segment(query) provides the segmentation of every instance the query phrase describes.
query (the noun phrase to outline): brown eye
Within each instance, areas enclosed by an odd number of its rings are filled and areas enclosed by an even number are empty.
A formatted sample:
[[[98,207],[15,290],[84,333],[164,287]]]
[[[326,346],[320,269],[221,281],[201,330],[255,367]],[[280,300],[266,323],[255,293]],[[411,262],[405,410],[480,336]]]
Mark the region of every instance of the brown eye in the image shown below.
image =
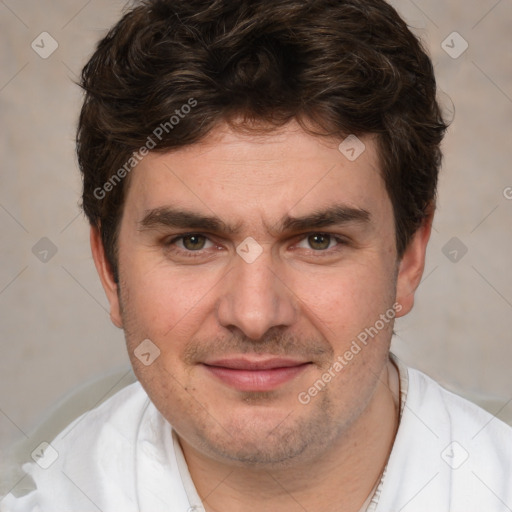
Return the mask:
[[[195,251],[203,249],[206,243],[206,237],[202,235],[193,234],[191,235],[187,235],[182,237],[182,243],[184,248],[191,251]]]
[[[330,247],[331,240],[331,236],[323,234],[315,234],[308,236],[307,240],[310,247],[314,250],[324,250]]]

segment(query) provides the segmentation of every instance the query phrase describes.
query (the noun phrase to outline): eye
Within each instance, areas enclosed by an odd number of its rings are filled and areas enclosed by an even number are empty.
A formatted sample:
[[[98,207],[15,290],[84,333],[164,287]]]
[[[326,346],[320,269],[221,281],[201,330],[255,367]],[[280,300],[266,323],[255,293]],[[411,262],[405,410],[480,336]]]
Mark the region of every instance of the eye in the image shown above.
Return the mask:
[[[214,245],[206,236],[199,234],[187,234],[176,238],[171,241],[169,245],[176,245],[180,249],[188,251],[199,251],[213,246]]]
[[[297,246],[298,247],[307,249],[311,249],[315,251],[324,251],[333,247],[338,244],[343,243],[343,241],[336,237],[332,235],[323,233],[313,233],[304,238]]]

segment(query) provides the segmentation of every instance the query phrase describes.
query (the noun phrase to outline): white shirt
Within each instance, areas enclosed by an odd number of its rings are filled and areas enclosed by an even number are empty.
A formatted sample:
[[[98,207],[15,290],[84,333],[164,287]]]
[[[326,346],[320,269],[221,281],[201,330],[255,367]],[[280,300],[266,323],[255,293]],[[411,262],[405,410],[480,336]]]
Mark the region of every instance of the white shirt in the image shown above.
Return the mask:
[[[204,512],[178,442],[169,424],[156,409],[138,382],[123,389],[100,406],[75,420],[53,441],[39,462],[44,466],[53,461],[46,470],[35,463],[24,464],[23,468],[33,479],[37,488],[18,498],[10,494],[0,502],[0,512],[177,512]],[[369,508],[378,512],[509,512],[512,508],[512,428],[473,404],[447,391],[421,372],[399,365],[402,401],[402,413],[398,431],[385,473]]]

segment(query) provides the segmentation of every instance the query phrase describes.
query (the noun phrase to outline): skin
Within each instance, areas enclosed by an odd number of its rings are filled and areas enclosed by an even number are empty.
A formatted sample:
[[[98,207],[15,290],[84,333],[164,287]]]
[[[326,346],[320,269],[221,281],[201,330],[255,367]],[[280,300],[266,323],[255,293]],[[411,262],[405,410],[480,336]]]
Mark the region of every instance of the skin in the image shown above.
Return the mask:
[[[94,260],[110,303],[112,322],[125,331],[127,346],[136,375],[157,408],[176,430],[192,477],[207,511],[334,511],[340,509],[357,512],[379,478],[391,450],[398,423],[398,374],[388,355],[393,323],[389,322],[307,405],[298,400],[332,365],[337,356],[344,354],[358,334],[399,303],[397,317],[409,313],[422,274],[432,218],[419,228],[400,261],[397,257],[392,206],[380,174],[375,142],[371,136],[361,137],[367,149],[352,163],[338,149],[339,140],[313,137],[293,122],[266,135],[240,134],[221,124],[201,143],[167,153],[151,153],[132,171],[119,233],[119,288],[115,283],[96,228],[91,229],[91,243]],[[236,356],[258,361],[279,355],[304,364],[296,375],[267,391],[239,389],[221,380],[203,363]],[[304,217],[336,206],[366,212],[368,217],[325,226],[294,226],[281,230],[284,217]],[[217,218],[237,230],[214,231],[210,225],[170,226],[160,222],[163,216],[148,213],[159,208],[171,208]],[[160,350],[160,357],[145,367],[133,354],[138,345],[148,337]],[[250,264],[235,251],[247,237],[253,237],[263,252]],[[199,238],[176,238],[191,233]]]

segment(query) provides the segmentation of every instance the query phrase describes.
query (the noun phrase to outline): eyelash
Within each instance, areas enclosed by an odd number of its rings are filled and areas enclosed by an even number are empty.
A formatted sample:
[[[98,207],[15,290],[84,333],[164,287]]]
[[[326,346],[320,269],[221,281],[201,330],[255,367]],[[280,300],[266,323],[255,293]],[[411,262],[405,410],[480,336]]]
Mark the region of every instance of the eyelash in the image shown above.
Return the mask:
[[[166,249],[174,253],[178,253],[186,257],[191,258],[204,256],[204,249],[196,251],[192,251],[176,247],[176,242],[190,236],[201,236],[205,237],[209,241],[211,241],[208,236],[201,233],[193,232],[182,234],[164,243]]]
[[[202,236],[208,241],[214,243],[207,235],[196,232],[192,232],[188,233],[184,233],[164,243],[165,247],[175,253],[179,253],[184,256],[191,258],[204,256],[204,252],[208,249],[203,249],[194,251],[178,248],[175,246],[176,242],[190,236]],[[314,253],[318,257],[330,255],[338,246],[346,246],[350,244],[347,239],[330,233],[320,232],[311,232],[303,235],[294,245],[297,245],[304,240],[311,236],[315,235],[326,236],[337,242],[337,245],[333,248],[322,250],[309,249],[310,253]]]

